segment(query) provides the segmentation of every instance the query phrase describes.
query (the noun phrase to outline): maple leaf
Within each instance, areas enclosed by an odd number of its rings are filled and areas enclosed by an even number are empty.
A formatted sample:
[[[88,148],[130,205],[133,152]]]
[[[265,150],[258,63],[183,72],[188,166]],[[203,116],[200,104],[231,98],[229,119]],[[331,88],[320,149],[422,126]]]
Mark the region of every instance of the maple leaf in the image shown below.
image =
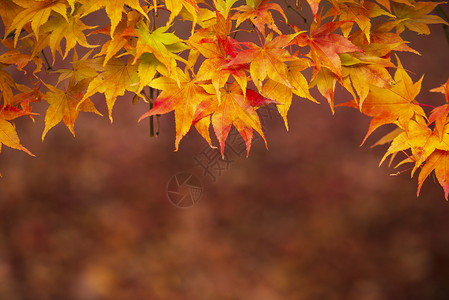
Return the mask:
[[[45,127],[42,136],[43,141],[48,131],[56,125],[62,120],[74,137],[75,135],[74,128],[74,124],[78,116],[80,111],[87,112],[92,112],[101,115],[96,109],[90,99],[86,98],[78,107],[78,105],[83,98],[83,92],[87,87],[89,81],[86,79],[75,84],[72,79],[66,91],[61,90],[51,85],[45,85],[51,90],[45,94],[45,99],[50,105],[46,111],[45,120]]]
[[[295,44],[301,47],[308,45],[310,48],[310,55],[317,68],[326,67],[334,73],[340,78],[342,77],[342,71],[341,60],[339,54],[354,52],[362,52],[363,50],[356,46],[348,39],[340,34],[332,33],[333,32],[347,22],[343,21],[333,22],[331,21],[321,25],[321,16],[320,18],[315,19],[310,28],[310,36],[304,33],[300,33],[294,40]],[[295,31],[299,32],[299,28],[293,27]]]
[[[356,99],[360,109],[370,90],[370,86],[376,86],[382,88],[388,88],[391,82],[393,81],[388,69],[396,66],[390,61],[391,51],[406,51],[418,54],[419,53],[407,46],[397,33],[387,32],[395,27],[393,23],[385,25],[384,23],[381,25],[377,25],[371,33],[371,42],[368,42],[365,35],[362,31],[357,31],[350,35],[349,40],[363,50],[363,52],[356,52],[340,54],[342,64],[343,78],[349,77],[351,83],[360,98]]]
[[[23,9],[12,1],[14,0],[4,0],[0,1],[0,17],[3,22],[4,28],[9,29],[14,19],[22,10]],[[5,33],[5,37],[7,36]]]
[[[417,196],[419,196],[421,188],[425,180],[430,174],[433,171],[435,171],[435,174],[438,181],[443,188],[445,195],[446,200],[448,200],[449,192],[449,151],[437,150],[431,154],[425,164],[422,168],[418,177],[418,183]]]
[[[209,94],[199,83],[194,80],[191,80],[187,74],[181,72],[179,75],[179,86],[177,81],[171,78],[164,76],[154,79],[149,85],[150,87],[158,89],[162,91],[156,99],[152,108],[146,113],[139,118],[139,121],[147,117],[159,114],[164,114],[175,110],[175,115],[176,136],[175,145],[175,151],[178,150],[179,143],[184,136],[189,132],[195,117],[195,114],[199,105],[206,99],[211,102],[214,101],[214,96]]]
[[[13,102],[13,98],[14,94],[12,89],[17,89],[17,85],[12,77],[9,73],[5,71],[0,69],[0,100],[3,98],[5,104],[9,105],[14,104]],[[5,66],[2,64],[0,64],[0,68],[2,68]]]
[[[135,49],[136,49],[135,60],[134,58],[133,64],[144,53],[150,53],[154,55],[158,61],[160,61],[166,68],[170,75],[172,67],[176,65],[175,59],[181,60],[181,58],[173,53],[179,53],[189,48],[184,44],[182,40],[173,33],[165,32],[169,29],[166,26],[160,27],[151,32],[149,29],[147,24],[140,22],[137,27],[136,34],[138,38]]]
[[[175,17],[180,14],[180,13],[183,7],[184,8],[192,15],[193,19],[192,31],[195,26],[197,21],[197,15],[199,14],[200,10],[195,0],[164,0],[166,7],[171,13],[168,22],[168,24],[172,23]]]
[[[113,0],[115,1],[107,0],[94,0],[96,1],[88,0],[81,0],[82,5],[82,9],[80,12],[81,16],[84,16],[90,13],[98,10],[102,8],[105,8],[106,13],[111,21],[110,28],[110,33],[113,38],[115,30],[119,23],[122,18],[122,13],[126,12],[125,5],[139,12],[143,16],[148,19],[148,16],[139,3],[139,0]]]
[[[96,54],[95,57],[104,56],[103,67],[113,57],[115,57],[117,53],[127,46],[131,39],[137,35],[134,27],[135,27],[137,21],[132,18],[132,21],[126,20],[128,21],[123,20],[118,24],[113,34],[111,33],[111,29],[110,24],[103,28],[92,32],[91,31],[90,35],[97,34],[104,34],[112,37],[112,39],[106,41],[103,45],[99,53]]]
[[[211,80],[213,86],[218,99],[221,99],[220,94],[220,89],[227,81],[231,74],[234,78],[240,85],[242,90],[246,91],[247,79],[245,71],[247,64],[236,64],[225,67],[233,58],[237,56],[238,52],[242,49],[237,41],[228,36],[232,25],[230,18],[225,19],[224,16],[217,12],[216,17],[216,23],[207,28],[199,30],[192,35],[188,41],[189,46],[196,50],[206,58],[201,64],[196,76],[197,80]]]
[[[306,0],[310,7],[312,11],[314,18],[314,20],[317,16],[318,11],[319,7],[319,3],[320,4],[322,0]],[[303,0],[298,0],[301,1]]]
[[[405,131],[399,127],[397,127],[379,139],[377,142],[370,146],[372,148],[376,146],[383,145],[391,142],[399,135],[403,132]]]
[[[314,87],[316,86],[321,95],[326,98],[331,109],[332,113],[334,113],[334,96],[336,84],[339,79],[336,74],[329,70],[329,69],[325,67],[319,69],[315,68],[314,71],[313,77],[310,83],[310,87]]]
[[[401,63],[397,57],[398,63],[396,72],[394,76],[394,83],[389,89],[372,86],[369,93],[364,102],[361,111],[364,114],[373,117],[370,124],[368,131],[362,143],[363,144],[369,135],[377,128],[385,124],[394,123],[403,129],[407,128],[407,124],[414,115],[425,116],[423,109],[418,105],[413,103],[420,90],[423,77],[417,82],[413,83],[407,72],[403,68]],[[358,104],[355,100],[340,104],[343,106],[350,106],[355,108],[359,108]]]
[[[376,2],[380,4],[386,8],[387,8],[388,11],[391,12],[391,3],[394,2],[401,3],[406,5],[413,6],[413,5],[415,1],[413,0],[376,0]]]
[[[23,151],[32,156],[35,156],[29,150],[20,144],[20,141],[18,136],[14,125],[10,121],[15,119],[21,116],[28,115],[32,115],[31,111],[25,111],[18,108],[14,106],[6,105],[0,105],[0,153],[2,144],[11,148],[16,149]]]
[[[55,57],[55,51],[58,51],[64,59],[65,59],[70,50],[74,48],[78,44],[84,47],[89,48],[94,48],[98,46],[89,44],[83,31],[96,28],[98,26],[88,26],[83,23],[80,19],[80,15],[71,15],[67,17],[64,17],[60,15],[57,15],[53,18],[52,18],[46,23],[41,28],[43,32],[50,33],[49,44],[52,54],[54,61]],[[65,39],[65,50],[64,55],[62,55],[61,46],[62,39]]]
[[[139,86],[137,92],[138,95],[142,91],[144,87],[149,85],[157,73],[169,75],[165,68],[163,64],[159,62],[153,54],[145,53],[141,55],[138,61],[138,66]]]
[[[203,28],[198,30],[192,35],[191,35],[187,41],[187,43],[191,49],[198,51],[202,55],[207,58],[225,58],[226,54],[223,48],[218,45],[217,35],[212,28]]]
[[[92,52],[92,51],[87,52],[81,59],[78,59],[78,55],[76,49],[74,49],[74,53],[72,57],[72,69],[64,69],[64,68],[56,70],[55,72],[60,74],[58,78],[57,84],[64,80],[69,79],[73,77],[78,81],[80,81],[87,78],[91,79],[97,76],[99,71],[103,71],[104,69],[103,62],[103,58],[89,58]]]
[[[448,81],[439,87],[429,90],[432,92],[437,92],[445,94],[445,98],[447,103],[449,103],[449,78]]]
[[[446,21],[444,21],[441,17],[433,15],[429,15],[435,8],[435,7],[444,2],[420,2],[422,1],[414,3],[414,5],[410,5],[399,3],[393,2],[393,8],[394,12],[399,22],[397,26],[398,33],[401,33],[406,28],[419,34],[430,34],[430,30],[427,24],[442,24],[449,25]]]
[[[383,15],[393,17],[395,16],[384,10],[378,5],[374,3],[369,1],[365,1],[357,2],[348,1],[343,3],[338,3],[339,21],[350,21],[345,23],[341,24],[340,28],[344,36],[348,37],[353,27],[354,22],[358,25],[360,29],[365,35],[368,42],[370,41],[371,25],[371,19]]]
[[[428,124],[431,124],[435,122],[435,128],[437,133],[442,140],[445,133],[443,133],[445,125],[448,123],[449,105],[449,79],[446,83],[439,87],[429,90],[432,92],[436,92],[443,93],[445,96],[447,104],[442,105],[434,108],[430,114]]]
[[[43,63],[40,57],[38,56],[42,50],[47,44],[47,38],[39,40],[40,42],[33,41],[33,39],[29,37],[23,38],[23,42],[26,46],[14,48],[13,41],[7,40],[2,42],[3,45],[10,49],[6,52],[0,55],[0,63],[8,65],[16,65],[16,68],[21,71],[31,62],[34,62],[35,66],[33,73],[34,74],[38,73],[41,69]]]
[[[429,121],[428,124],[434,123],[435,121],[435,128],[437,133],[441,140],[443,138],[444,134],[444,128],[448,121],[449,108],[449,104],[445,104],[437,107],[433,109],[429,117]]]
[[[78,104],[77,109],[79,109],[83,102],[88,98],[97,92],[105,94],[105,96],[110,119],[112,123],[112,110],[117,97],[124,95],[125,91],[137,92],[139,81],[137,70],[137,66],[130,64],[129,62],[125,64],[122,59],[112,58],[106,65],[103,71],[94,78],[89,84],[86,92],[82,99]]]
[[[215,7],[220,14],[226,19],[228,18],[230,12],[232,7],[238,0],[214,0],[214,3]]]
[[[212,145],[211,138],[209,133],[209,129],[211,122],[211,116],[217,109],[218,105],[218,101],[211,101],[207,98],[201,102],[197,107],[192,122],[198,132],[208,143],[212,148],[217,148]]]
[[[287,65],[283,62],[295,60],[295,57],[293,56],[285,49],[295,37],[299,33],[278,36],[273,39],[271,32],[266,38],[264,46],[260,47],[250,42],[244,44],[250,49],[240,51],[237,56],[231,59],[229,63],[223,66],[223,68],[228,68],[237,65],[250,64],[250,72],[252,81],[253,81],[258,89],[261,89],[262,82],[267,77],[273,80],[281,83],[291,88],[293,88],[288,79],[287,69]]]
[[[370,90],[370,86],[376,86],[382,88],[388,88],[393,79],[387,69],[395,66],[389,58],[391,51],[396,50],[403,42],[397,41],[393,35],[391,40],[383,40],[379,42],[377,37],[374,36],[371,43],[365,43],[365,37],[361,36],[361,32],[357,32],[350,36],[350,40],[361,48],[363,52],[344,53],[340,55],[342,66],[342,73],[344,78],[349,78],[351,83],[360,98],[356,100],[361,108]]]
[[[428,129],[427,123],[424,118],[418,116],[414,120],[410,120],[403,129],[403,132],[393,139],[390,146],[380,162],[380,164],[390,155],[410,148],[412,153],[412,157],[415,163],[415,167],[412,171],[412,176],[417,167],[418,168],[435,150],[436,149],[445,150],[449,150],[449,144],[445,141],[439,141],[429,127]]]
[[[379,45],[378,52],[385,52],[383,56],[388,57],[389,52],[382,51],[382,45],[384,45],[387,49],[391,49],[391,44],[396,46],[390,51],[405,51],[414,53],[419,55],[421,54],[407,45],[408,42],[402,39],[399,33],[390,32],[398,25],[396,21],[389,22],[381,23],[380,22],[375,25],[371,32],[371,43],[375,43]],[[361,42],[361,37],[357,37],[355,33],[351,35],[351,41],[357,45],[362,45],[367,43],[362,41]],[[358,43],[356,40],[359,39]]]
[[[262,131],[260,120],[253,106],[260,101],[263,103],[267,103],[266,97],[261,97],[257,99],[258,101],[251,102],[248,98],[244,96],[243,92],[238,84],[235,81],[229,88],[228,90],[221,90],[221,100],[219,106],[212,116],[212,125],[220,145],[222,157],[224,157],[225,146],[225,142],[230,131],[233,125],[240,134],[245,142],[248,156],[251,147],[251,143],[253,136],[253,129],[257,131],[264,140],[267,146],[267,143]],[[255,94],[252,95],[254,99]]]
[[[311,95],[309,91],[309,85],[306,79],[302,73],[307,68],[311,67],[311,62],[307,59],[303,59],[299,58],[291,62],[288,67],[288,79],[291,84],[293,88],[293,93],[298,96],[311,100],[313,102],[318,103],[318,101],[314,99]]]
[[[228,64],[229,60],[222,58],[212,58],[204,61],[201,65],[197,73],[197,80],[210,80],[215,89],[215,92],[219,98],[220,96],[220,88],[224,86],[228,79],[231,74],[232,74],[234,78],[239,84],[242,89],[246,89],[247,83],[247,76],[244,70],[244,65],[233,65],[225,68],[221,66]]]
[[[286,23],[287,19],[282,8],[278,4],[274,3],[270,3],[269,0],[264,0],[256,2],[251,5],[244,5],[236,8],[237,12],[232,18],[237,20],[236,26],[238,27],[240,24],[246,20],[250,20],[262,34],[265,37],[265,26],[279,34],[282,34],[276,25],[274,21],[271,12],[268,10],[274,10],[279,12],[283,17]]]
[[[54,11],[58,13],[68,21],[66,12],[67,6],[65,0],[13,0],[15,4],[16,4],[24,8],[23,10],[16,15],[9,27],[5,32],[5,37],[11,32],[15,30],[14,46],[17,42],[17,41],[22,29],[27,23],[31,22],[31,28],[36,38],[38,38],[40,26],[44,24],[49,18],[52,11]]]
[[[287,118],[287,114],[290,108],[293,94],[292,89],[280,83],[270,79],[268,79],[264,84],[262,88],[262,94],[269,98],[276,100],[278,103],[277,108],[284,121],[285,126],[287,130],[289,129],[288,124]]]
[[[278,102],[276,106],[281,116],[283,117],[286,128],[288,130],[287,114],[291,105],[293,93],[303,98],[306,98],[314,102],[319,103],[310,95],[309,88],[309,84],[301,72],[310,66],[309,59],[297,59],[288,65],[288,79],[293,88],[290,88],[283,84],[270,79],[265,82],[262,89],[262,94]]]

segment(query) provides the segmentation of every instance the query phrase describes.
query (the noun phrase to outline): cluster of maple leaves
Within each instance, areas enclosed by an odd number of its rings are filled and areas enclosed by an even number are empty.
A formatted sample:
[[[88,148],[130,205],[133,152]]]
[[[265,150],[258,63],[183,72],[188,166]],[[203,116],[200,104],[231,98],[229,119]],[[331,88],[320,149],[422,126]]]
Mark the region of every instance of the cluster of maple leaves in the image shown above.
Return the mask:
[[[100,114],[89,97],[97,93],[105,94],[110,120],[116,99],[128,91],[151,103],[152,108],[139,119],[174,112],[176,127],[175,148],[193,126],[212,145],[209,128],[212,128],[223,154],[227,136],[233,125],[245,141],[248,154],[255,131],[265,140],[257,110],[262,105],[275,104],[288,129],[287,115],[294,95],[317,102],[308,91],[315,86],[334,111],[334,93],[337,82],[353,96],[353,100],[339,105],[350,106],[372,118],[365,140],[379,125],[394,124],[398,127],[376,144],[391,143],[382,161],[390,155],[405,153],[406,157],[401,163],[414,163],[412,175],[419,167],[418,194],[425,179],[434,171],[447,199],[449,194],[449,81],[432,91],[445,93],[446,103],[426,113],[416,98],[420,90],[422,79],[414,83],[394,53],[405,51],[417,53],[400,37],[405,28],[423,35],[431,33],[427,24],[448,23],[441,17],[429,14],[441,3],[409,0],[306,0],[315,18],[310,24],[305,21],[300,27],[293,25],[279,4],[268,0],[212,0],[165,0],[161,1],[115,0],[1,0],[0,15],[4,28],[0,60],[0,144],[33,154],[21,144],[12,121],[21,116],[33,117],[32,104],[41,101],[48,102],[42,140],[50,129],[62,121],[74,135],[74,124],[80,111]],[[110,21],[105,28],[85,25],[83,18],[103,8]],[[184,39],[173,32],[173,27],[182,23],[189,25],[190,35]],[[53,69],[57,54],[64,60],[70,59],[72,69]],[[11,70],[29,76],[31,83],[27,85],[17,83],[10,74]],[[105,41],[101,46],[89,43],[88,36],[103,36]],[[58,82],[47,82],[44,75],[49,72],[58,73]],[[301,2],[297,1],[295,10],[286,0],[287,5],[300,15]],[[159,91],[158,97],[148,97],[147,89]],[[307,68],[313,72],[308,81],[304,75]],[[248,32],[254,37],[255,42],[249,41]],[[83,57],[77,56],[81,49],[85,50]]]

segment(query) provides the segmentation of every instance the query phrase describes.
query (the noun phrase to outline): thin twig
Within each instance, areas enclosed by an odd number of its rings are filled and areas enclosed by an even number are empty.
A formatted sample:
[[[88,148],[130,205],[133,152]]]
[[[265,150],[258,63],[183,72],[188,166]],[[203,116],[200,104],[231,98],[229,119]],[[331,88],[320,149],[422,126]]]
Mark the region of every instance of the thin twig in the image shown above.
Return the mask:
[[[153,137],[154,135],[154,120],[153,116],[150,116],[149,119],[149,133],[150,137]],[[149,106],[150,110],[151,110],[154,104],[154,95],[155,93],[154,88],[150,87],[150,97]]]
[[[299,16],[301,17],[304,22],[307,26],[308,27],[310,27],[310,24],[309,26],[307,18],[302,15],[297,9],[289,4],[287,0],[284,0],[285,3],[288,9],[290,9],[294,12]]]
[[[45,61],[47,65],[47,70],[49,70],[54,71],[48,60],[48,58],[47,58],[45,53],[42,49],[41,53],[44,58]]]

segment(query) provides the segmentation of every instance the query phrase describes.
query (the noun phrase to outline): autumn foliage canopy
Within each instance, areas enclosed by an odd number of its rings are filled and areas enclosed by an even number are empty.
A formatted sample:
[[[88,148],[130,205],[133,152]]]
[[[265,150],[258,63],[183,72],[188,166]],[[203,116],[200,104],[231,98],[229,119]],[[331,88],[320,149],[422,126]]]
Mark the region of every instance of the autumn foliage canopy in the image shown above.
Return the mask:
[[[33,104],[44,101],[48,103],[42,140],[55,125],[62,121],[75,136],[74,124],[80,112],[99,113],[90,97],[97,93],[104,94],[111,122],[115,101],[127,91],[135,94],[133,101],[141,100],[149,102],[150,108],[140,119],[156,117],[174,111],[176,129],[175,146],[177,150],[181,139],[194,128],[214,147],[210,134],[213,130],[223,155],[228,134],[233,125],[244,139],[249,154],[253,137],[257,132],[266,142],[257,111],[259,107],[270,104],[276,106],[288,129],[287,115],[294,95],[318,103],[309,90],[317,89],[333,111],[337,106],[351,106],[372,119],[364,140],[381,125],[392,124],[397,127],[375,144],[390,144],[382,160],[402,156],[397,166],[410,163],[412,176],[418,170],[418,194],[426,178],[434,172],[448,200],[449,190],[449,80],[442,78],[446,83],[432,90],[441,94],[442,105],[430,109],[418,100],[422,78],[414,83],[399,58],[402,51],[417,53],[400,35],[407,30],[422,34],[430,34],[429,24],[449,25],[443,10],[438,14],[432,12],[442,3],[407,0],[309,0],[305,3],[284,1],[254,0],[239,1],[235,0],[115,0],[1,0],[0,16],[3,23],[0,55],[0,144],[32,154],[20,142],[13,120],[26,115],[34,120]],[[334,103],[334,93],[338,83],[354,98],[350,102]],[[109,20],[108,24],[86,24],[89,15],[104,10]],[[13,78],[13,73],[29,79],[29,84],[18,83]],[[56,60],[70,62],[71,68],[57,69]],[[310,9],[314,20],[307,20],[301,13]],[[50,73],[59,75],[57,80],[48,80]],[[101,45],[93,43],[94,37],[101,37]],[[187,29],[182,33],[176,33],[180,25]],[[287,10],[291,10],[294,18],[287,19]]]

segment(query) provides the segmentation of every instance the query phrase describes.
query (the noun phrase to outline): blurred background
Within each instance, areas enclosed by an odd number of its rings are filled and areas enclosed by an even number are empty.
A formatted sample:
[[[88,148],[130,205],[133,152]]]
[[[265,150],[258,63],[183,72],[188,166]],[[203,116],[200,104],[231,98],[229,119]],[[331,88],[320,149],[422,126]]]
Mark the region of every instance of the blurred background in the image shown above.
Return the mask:
[[[260,140],[255,142],[248,158],[229,155],[227,162],[221,162],[221,168],[209,169],[215,176],[210,176],[196,161],[205,158],[206,142],[194,131],[183,139],[179,151],[174,153],[174,114],[160,117],[160,136],[150,139],[148,120],[137,123],[137,119],[149,109],[144,102],[132,105],[132,94],[117,99],[113,124],[105,117],[81,113],[76,124],[76,139],[62,123],[52,129],[42,144],[43,115],[36,117],[36,123],[21,117],[16,123],[22,144],[32,151],[38,158],[4,147],[0,156],[0,166],[3,177],[0,182],[0,300],[80,299],[84,300],[119,299],[338,299],[370,300],[396,299],[449,299],[449,204],[435,178],[431,175],[424,184],[420,197],[416,197],[417,177],[411,179],[408,172],[390,177],[396,170],[378,164],[386,147],[368,147],[391,128],[380,128],[363,147],[359,147],[368,127],[369,119],[349,108],[339,108],[333,117],[325,101],[320,105],[295,98],[289,114],[289,133],[278,115],[263,117],[269,151]],[[449,79],[448,48],[441,25],[433,25],[430,37],[407,34],[404,38],[423,55],[401,54],[401,59],[415,82],[425,73],[420,101],[432,105],[443,104],[444,95],[426,92]],[[192,173],[202,194],[192,196],[198,201],[188,208],[178,208],[170,202],[174,189],[169,181],[180,172]],[[93,100],[101,112],[107,115],[102,95]],[[43,112],[47,105],[42,102],[35,110]],[[178,194],[186,195],[182,188]]]

